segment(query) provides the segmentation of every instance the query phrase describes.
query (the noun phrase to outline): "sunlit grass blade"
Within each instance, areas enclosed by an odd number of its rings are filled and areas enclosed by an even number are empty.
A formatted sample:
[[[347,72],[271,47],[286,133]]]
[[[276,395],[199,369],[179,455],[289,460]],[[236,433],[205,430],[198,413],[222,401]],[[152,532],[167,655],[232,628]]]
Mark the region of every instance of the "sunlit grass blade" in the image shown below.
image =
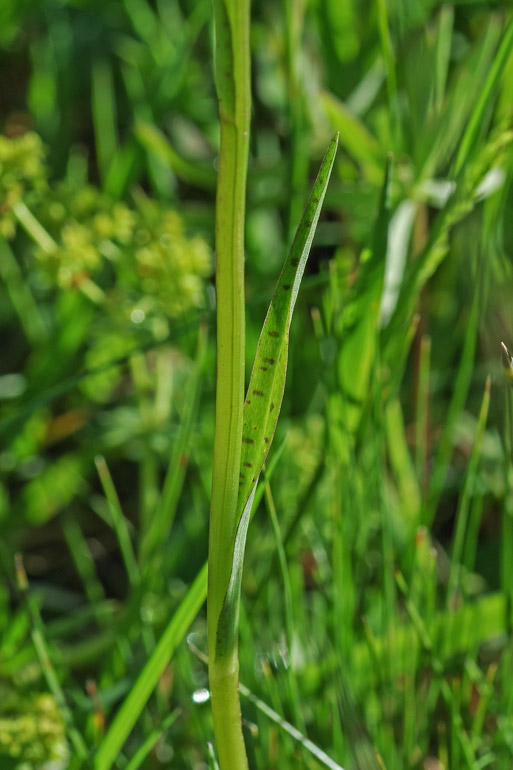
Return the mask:
[[[207,565],[205,564],[197,576],[172,618],[136,680],[133,687],[121,706],[101,743],[94,760],[94,770],[109,770],[114,762],[157,684],[164,670],[197,614],[206,597],[207,581]]]
[[[253,497],[258,479],[273,439],[284,392],[287,363],[289,332],[292,315],[333,165],[338,143],[338,133],[332,140],[326,153],[288,256],[281,273],[262,329],[244,406],[239,491],[236,520],[237,526],[233,549],[232,570],[217,625],[216,654],[222,656],[232,651],[235,644],[238,612],[238,600],[246,535]]]
[[[383,290],[380,302],[380,327],[385,327],[396,306],[407,263],[407,257],[413,229],[414,229],[415,221],[419,214],[419,205],[410,199],[401,202],[391,218],[388,231],[388,236],[384,284]]]

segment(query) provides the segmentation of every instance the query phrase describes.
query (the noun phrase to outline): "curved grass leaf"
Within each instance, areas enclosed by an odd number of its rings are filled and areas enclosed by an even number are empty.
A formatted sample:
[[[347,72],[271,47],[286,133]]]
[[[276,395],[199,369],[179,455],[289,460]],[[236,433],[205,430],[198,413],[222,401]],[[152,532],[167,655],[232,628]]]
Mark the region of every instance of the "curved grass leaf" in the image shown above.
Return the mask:
[[[257,482],[274,436],[283,396],[286,376],[290,322],[333,165],[338,144],[338,132],[330,143],[323,160],[288,256],[283,268],[261,332],[243,411],[243,428],[236,532],[234,541],[231,573],[217,626],[216,657],[231,653],[235,644],[238,622],[238,601],[247,528]]]

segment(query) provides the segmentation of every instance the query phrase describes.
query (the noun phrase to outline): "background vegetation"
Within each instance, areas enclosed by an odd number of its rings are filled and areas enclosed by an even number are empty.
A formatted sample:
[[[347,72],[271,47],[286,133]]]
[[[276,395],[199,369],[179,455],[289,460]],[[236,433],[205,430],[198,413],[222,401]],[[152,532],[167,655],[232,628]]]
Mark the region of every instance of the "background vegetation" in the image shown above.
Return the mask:
[[[513,749],[511,602],[513,591],[513,414],[500,369],[500,342],[513,343],[512,187],[513,25],[505,3],[368,0],[255,0],[252,5],[253,110],[248,191],[246,284],[249,368],[268,301],[324,149],[336,129],[340,131],[339,151],[291,331],[289,371],[281,421],[249,533],[243,592],[240,651],[243,713],[252,768],[511,768]],[[2,97],[0,152],[0,564],[0,766],[9,768],[196,768],[215,767],[205,664],[206,636],[203,600],[215,398],[213,233],[218,127],[212,60],[211,0],[3,1],[0,10],[0,90]],[[376,219],[388,154],[392,153],[389,229]]]

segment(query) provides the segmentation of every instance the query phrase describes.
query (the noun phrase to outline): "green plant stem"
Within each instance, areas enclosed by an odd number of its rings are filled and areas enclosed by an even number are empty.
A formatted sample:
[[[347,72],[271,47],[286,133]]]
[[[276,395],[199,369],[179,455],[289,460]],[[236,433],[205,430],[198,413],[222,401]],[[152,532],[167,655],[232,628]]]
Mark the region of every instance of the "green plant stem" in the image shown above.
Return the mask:
[[[215,435],[209,541],[209,582],[207,603],[210,688],[217,748],[221,770],[241,770],[247,766],[242,730],[238,689],[238,657],[237,646],[228,654],[216,659],[216,632],[219,615],[230,578],[233,545],[235,537],[244,394],[245,309],[244,304],[244,232],[246,179],[249,139],[250,99],[249,0],[215,0],[216,76],[221,131],[216,211],[217,376]]]

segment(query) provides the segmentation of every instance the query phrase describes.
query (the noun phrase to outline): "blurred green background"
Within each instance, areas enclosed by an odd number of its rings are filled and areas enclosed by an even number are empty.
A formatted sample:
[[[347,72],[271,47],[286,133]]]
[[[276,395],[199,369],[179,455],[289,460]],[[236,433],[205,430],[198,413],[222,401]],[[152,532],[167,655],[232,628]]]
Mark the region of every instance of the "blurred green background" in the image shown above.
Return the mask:
[[[512,291],[513,29],[508,3],[418,0],[255,0],[252,5],[252,129],[247,204],[246,275],[248,374],[269,300],[322,154],[335,129],[340,131],[340,148],[292,326],[287,388],[263,498],[249,530],[241,623],[241,680],[254,695],[242,700],[251,768],[412,768],[511,768],[513,751],[511,600],[513,593],[513,496],[511,399],[501,375],[500,340],[513,347]],[[218,126],[213,70],[213,25],[211,0],[3,1],[0,8],[0,533],[0,767],[20,770],[92,767],[114,716],[206,558],[215,390],[214,220]],[[182,639],[148,703],[142,702],[116,768],[214,768],[205,665]],[[388,244],[372,235],[388,153],[393,153]],[[203,610],[192,625],[194,646],[206,649]],[[280,720],[287,720],[313,743],[304,747]],[[253,696],[275,709],[270,719]]]

